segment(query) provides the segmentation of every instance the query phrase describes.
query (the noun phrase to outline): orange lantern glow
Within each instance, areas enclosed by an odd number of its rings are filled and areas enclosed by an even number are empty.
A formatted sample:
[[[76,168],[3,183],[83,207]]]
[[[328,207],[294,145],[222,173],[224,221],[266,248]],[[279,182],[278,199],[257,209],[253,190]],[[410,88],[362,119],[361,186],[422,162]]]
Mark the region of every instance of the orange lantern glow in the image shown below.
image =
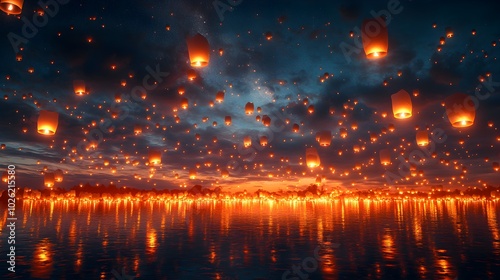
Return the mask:
[[[498,162],[492,162],[493,169],[496,171],[499,171],[500,170],[500,166]]]
[[[368,59],[375,59],[383,57],[387,55],[388,49],[388,33],[386,24],[383,18],[379,17],[365,20],[362,26],[362,40],[365,53]]]
[[[55,178],[54,173],[45,173],[44,176],[44,184],[45,186],[50,188],[54,186],[55,180]]]
[[[149,159],[149,163],[152,165],[160,164],[161,162],[161,151],[159,150],[150,150],[148,153]]]
[[[41,110],[38,119],[37,125],[37,129],[38,133],[46,135],[54,135],[57,129],[58,125],[58,113],[56,112]]]
[[[391,155],[390,150],[386,149],[384,149],[379,152],[380,160],[381,164],[384,165],[390,165],[391,163]]]
[[[248,102],[247,104],[246,102],[245,109],[245,114],[250,115],[252,115],[254,111],[254,104],[252,102]]]
[[[228,126],[230,126],[232,122],[232,120],[231,116],[225,116],[225,124]]]
[[[446,112],[449,120],[453,127],[468,127],[473,125],[475,117],[475,106],[474,102],[468,95],[461,93],[457,93],[445,99]]]
[[[244,147],[246,148],[251,146],[252,145],[252,141],[250,136],[245,136],[244,139]]]
[[[17,15],[21,14],[24,0],[1,0],[0,3],[0,10],[8,14]]]
[[[262,136],[258,139],[260,140],[260,145],[263,146],[267,146],[268,142],[268,140],[267,136]]]
[[[299,125],[295,123],[294,125],[293,123],[292,130],[292,131],[296,133],[299,132],[300,128]]]
[[[316,149],[317,148],[311,147],[313,148],[306,148],[306,163],[309,168],[314,168],[319,166],[320,164],[320,158]]]
[[[223,91],[220,91],[216,93],[215,101],[219,103],[222,103],[224,101],[224,97],[225,95]]]
[[[196,179],[197,174],[197,170],[194,168],[193,168],[189,170],[189,179]]]
[[[270,126],[271,122],[271,118],[267,115],[264,115],[262,118],[262,122],[264,126]]]
[[[319,141],[320,146],[326,147],[330,146],[332,137],[331,131],[327,130],[319,132],[318,139],[318,143]]]
[[[54,173],[54,178],[55,182],[58,182],[59,183],[63,181],[63,171],[59,169],[57,169]]]
[[[74,91],[76,95],[82,95],[86,94],[86,90],[85,83],[83,80],[74,80],[73,83]]]
[[[196,67],[204,67],[208,65],[210,56],[210,48],[208,40],[203,36],[198,33],[196,35],[188,39],[187,42],[189,57],[191,62],[191,66]]]
[[[193,81],[197,78],[197,74],[195,70],[193,69],[188,69],[187,72],[187,77],[189,81]]]
[[[2,182],[7,183],[8,181],[8,176],[9,178],[8,173],[9,172],[5,171],[2,173],[1,181],[2,179]]]
[[[229,177],[229,173],[228,170],[224,169],[222,169],[221,172],[221,177],[224,178],[225,178]]]
[[[187,98],[182,98],[181,103],[181,108],[186,109],[188,108],[189,103]]]
[[[424,130],[425,131],[417,131],[416,137],[416,141],[418,146],[426,146],[430,143],[429,142],[428,132]]]
[[[411,98],[408,92],[404,90],[401,90],[396,93],[391,95],[393,112],[395,118],[399,119],[403,119],[410,118],[412,115],[412,103]]]

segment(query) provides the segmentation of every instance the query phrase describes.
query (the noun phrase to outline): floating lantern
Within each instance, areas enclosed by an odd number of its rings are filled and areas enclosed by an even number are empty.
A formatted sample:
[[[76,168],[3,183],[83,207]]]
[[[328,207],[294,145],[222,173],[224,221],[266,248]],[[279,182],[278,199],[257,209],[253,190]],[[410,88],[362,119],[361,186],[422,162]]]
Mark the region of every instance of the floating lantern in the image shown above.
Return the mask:
[[[263,146],[267,146],[268,142],[268,140],[267,136],[261,136],[259,139],[260,145]]]
[[[391,155],[390,150],[386,149],[384,149],[379,152],[380,160],[381,164],[384,165],[390,165],[391,163]]]
[[[445,99],[446,112],[449,120],[453,127],[468,127],[473,125],[475,117],[475,105],[472,99],[468,95],[461,93],[457,93]]]
[[[225,95],[223,91],[218,91],[216,94],[215,101],[219,103],[222,103],[224,101],[224,97]]]
[[[245,106],[245,114],[250,115],[252,115],[254,111],[254,104],[252,102],[248,102]]]
[[[179,95],[183,95],[185,92],[185,87],[181,86],[179,86],[178,89],[178,93]]]
[[[311,114],[314,113],[315,109],[314,105],[310,105],[308,108],[308,112]]]
[[[269,116],[265,115],[262,117],[262,121],[263,125],[268,127],[269,125],[270,127],[271,122],[271,118]]]
[[[38,119],[37,125],[37,129],[38,133],[46,135],[54,135],[57,129],[58,125],[58,113],[56,112],[41,110]]]
[[[73,83],[74,91],[76,95],[82,95],[86,94],[86,90],[85,83],[83,80],[74,80]]]
[[[9,172],[5,171],[2,173],[2,178],[1,176],[2,182],[7,183],[8,181],[8,176],[9,178],[8,173]]]
[[[292,129],[293,132],[298,133],[300,128],[298,124],[294,123],[296,124],[293,124]]]
[[[193,168],[189,170],[189,179],[196,179],[197,174],[197,170],[194,168]]]
[[[319,132],[318,139],[318,143],[319,141],[320,146],[326,147],[330,146],[332,137],[331,131],[327,130]]]
[[[58,182],[59,183],[63,181],[63,171],[59,169],[57,169],[54,173],[54,178],[55,182]]]
[[[245,136],[244,139],[244,147],[246,148],[251,146],[252,145],[252,141],[250,136]]]
[[[429,143],[428,132],[424,130],[425,131],[417,131],[416,137],[416,141],[418,146],[427,146]]]
[[[500,170],[500,166],[498,162],[492,162],[493,169],[496,171],[499,171]]]
[[[182,98],[181,101],[181,108],[186,109],[188,108],[188,105],[189,103],[187,98]]]
[[[1,0],[0,3],[0,10],[8,14],[17,15],[21,14],[24,0]]]
[[[44,184],[45,186],[50,188],[54,186],[55,180],[55,178],[54,173],[45,173],[44,176]]]
[[[139,125],[134,125],[134,133],[135,135],[139,135],[142,134],[142,127]]]
[[[207,66],[209,62],[210,52],[210,48],[208,40],[201,34],[197,33],[197,34],[187,40],[187,43],[190,61],[191,61],[191,66],[196,67],[203,67]]]
[[[153,165],[162,163],[161,162],[161,151],[159,150],[150,150],[148,153],[149,159],[149,163]]]
[[[314,147],[310,148],[306,148],[306,163],[309,168],[314,168],[319,166],[320,164],[320,158],[317,151]]]
[[[221,172],[221,177],[224,178],[225,178],[229,177],[229,173],[228,170],[224,169],[222,169]]]
[[[346,138],[348,134],[347,133],[347,129],[345,128],[340,128],[339,133],[342,138]]]
[[[401,90],[396,93],[391,95],[393,112],[395,118],[399,119],[403,119],[410,118],[412,115],[412,103],[411,98],[408,92],[404,90]]]
[[[230,126],[232,122],[232,120],[231,116],[225,116],[225,124],[228,126]]]
[[[388,49],[388,33],[386,24],[384,19],[379,17],[370,19],[364,21],[362,27],[362,40],[365,53],[368,59],[375,59],[383,57],[387,55]]]

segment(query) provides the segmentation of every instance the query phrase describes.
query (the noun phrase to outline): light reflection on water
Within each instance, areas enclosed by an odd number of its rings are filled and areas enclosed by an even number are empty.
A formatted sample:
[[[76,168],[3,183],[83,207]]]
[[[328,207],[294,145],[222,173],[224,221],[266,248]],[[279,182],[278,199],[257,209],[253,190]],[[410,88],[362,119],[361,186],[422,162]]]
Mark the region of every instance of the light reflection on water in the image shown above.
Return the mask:
[[[18,202],[18,224],[16,232],[16,274],[4,277],[7,265],[2,261],[0,279],[27,279],[31,278],[54,279],[123,279],[122,271],[139,279],[298,279],[307,276],[311,279],[456,279],[500,279],[500,226],[497,218],[500,212],[500,204],[493,202],[461,202],[455,201],[399,202],[345,201],[328,202],[133,202]],[[6,213],[2,207],[0,252],[7,253]],[[293,266],[301,268],[295,275]]]

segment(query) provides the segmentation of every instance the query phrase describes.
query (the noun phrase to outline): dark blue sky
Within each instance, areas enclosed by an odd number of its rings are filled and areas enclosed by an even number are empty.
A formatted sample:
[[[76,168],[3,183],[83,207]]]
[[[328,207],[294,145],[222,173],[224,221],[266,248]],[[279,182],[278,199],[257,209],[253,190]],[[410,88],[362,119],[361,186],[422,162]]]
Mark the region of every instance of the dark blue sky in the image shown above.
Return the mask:
[[[180,185],[227,186],[232,189],[293,188],[314,183],[317,176],[325,176],[327,187],[341,186],[352,188],[395,186],[419,187],[423,185],[476,186],[486,183],[497,185],[499,177],[491,163],[500,161],[499,72],[500,22],[497,1],[232,1],[232,10],[222,11],[226,1],[99,1],[70,1],[65,4],[53,1],[43,18],[37,15],[41,8],[36,2],[26,2],[20,16],[0,14],[1,89],[5,98],[0,101],[0,142],[7,146],[0,151],[0,165],[16,164],[19,185],[41,188],[43,184],[43,166],[50,172],[60,168],[66,173],[64,181],[55,186],[68,187],[81,183],[107,183],[145,188],[176,188]],[[378,60],[368,60],[356,41],[361,42],[359,29],[363,20],[388,9],[388,3],[398,8],[388,24],[389,55]],[[477,111],[474,126],[463,129],[453,128],[445,116],[444,99],[458,92],[475,97]],[[210,65],[196,70],[198,78],[188,82],[186,72],[190,69],[186,38],[199,32],[208,39],[211,50]],[[402,89],[411,93],[419,89],[419,96],[412,96],[413,117],[404,121],[392,116],[391,95]],[[443,139],[430,142],[435,155],[411,159],[420,152],[415,142],[416,127],[442,133]],[[55,136],[39,135],[36,130],[38,113],[41,109],[59,112],[59,125]],[[322,166],[311,171],[305,166],[305,148],[317,147]],[[333,137],[330,147],[320,147],[315,140],[316,131],[331,130]],[[162,166],[148,167],[148,150],[162,149]],[[84,80],[89,95],[77,96],[73,90],[73,80]],[[383,149],[391,149],[392,165],[385,167],[380,164],[379,151]],[[246,102],[252,102],[263,110],[250,116],[243,114]],[[271,116],[272,126],[267,128],[255,120],[258,115]],[[218,91],[225,91],[225,102],[209,106]],[[437,51],[447,26],[455,33]],[[405,158],[424,176],[411,176]],[[265,148],[258,145],[258,137],[268,135],[269,145]],[[135,98],[138,87],[146,88],[146,99]],[[253,137],[253,147],[243,148],[244,136]],[[197,168],[197,179],[188,180],[188,170]],[[316,107],[314,113],[308,113],[303,98]],[[348,45],[360,50],[348,55],[342,49]],[[179,107],[182,97],[189,99],[188,110]],[[224,125],[224,116],[232,116],[232,126]],[[136,124],[143,128],[142,135],[133,135]],[[230,178],[221,178],[221,168],[229,170]],[[347,128],[348,137],[340,138],[340,128]],[[291,131],[294,123],[301,125],[299,133]],[[23,61],[15,61],[20,46]],[[358,153],[352,152],[355,145],[365,148]],[[178,95],[178,86],[186,88],[183,96]],[[117,93],[122,95],[122,103],[114,102]],[[378,136],[375,143],[370,142],[370,133]],[[324,82],[319,81],[325,73],[331,74]],[[266,40],[266,32],[272,33],[272,40]],[[387,130],[391,123],[395,128],[394,133]],[[23,44],[12,44],[13,37]]]

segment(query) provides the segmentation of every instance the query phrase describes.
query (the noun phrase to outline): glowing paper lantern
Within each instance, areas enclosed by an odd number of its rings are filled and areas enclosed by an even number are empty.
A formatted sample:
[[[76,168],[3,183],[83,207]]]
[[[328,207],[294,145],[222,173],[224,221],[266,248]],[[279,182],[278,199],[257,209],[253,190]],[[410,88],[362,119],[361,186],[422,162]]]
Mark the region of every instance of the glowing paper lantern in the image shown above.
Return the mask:
[[[262,122],[264,126],[270,126],[271,122],[271,118],[269,116],[265,115],[262,118]]]
[[[82,95],[86,94],[86,90],[85,83],[83,80],[74,80],[73,83],[74,91],[76,95]]]
[[[365,53],[368,59],[375,59],[383,57],[387,55],[388,49],[388,33],[386,23],[383,18],[376,18],[368,19],[363,22],[362,29],[362,40]]]
[[[225,124],[228,126],[230,126],[232,122],[232,120],[231,116],[225,116]]]
[[[248,102],[247,104],[246,102],[245,109],[245,114],[250,115],[252,115],[254,111],[254,104],[252,102]]]
[[[299,125],[295,123],[294,125],[293,123],[292,130],[292,131],[296,133],[299,132],[300,127],[299,126]]]
[[[196,67],[204,67],[208,65],[210,56],[210,48],[208,40],[203,36],[198,33],[192,37],[187,39],[187,43],[189,55],[191,66]]]
[[[181,101],[181,108],[186,109],[188,108],[188,105],[189,103],[187,98],[182,98]]]
[[[327,130],[319,132],[318,139],[319,145],[325,147],[330,146],[332,137],[331,131]]]
[[[45,173],[44,176],[44,184],[45,186],[50,188],[54,186],[55,180],[55,178],[54,173]]]
[[[261,136],[259,139],[260,145],[263,146],[267,146],[268,142],[268,140],[267,136]]]
[[[449,120],[453,127],[468,127],[473,125],[475,117],[475,105],[472,99],[468,95],[461,93],[457,93],[445,99],[446,112]]]
[[[160,164],[161,162],[161,151],[157,150],[150,150],[148,153],[149,158],[149,162],[151,165]]]
[[[224,92],[220,91],[216,93],[215,101],[219,103],[222,103],[224,100],[224,96],[225,96]]]
[[[58,125],[58,113],[44,110],[41,110],[38,118],[37,125],[37,129],[38,133],[46,135],[54,135],[57,129]]]
[[[197,170],[194,168],[193,168],[189,170],[189,179],[196,179],[197,174]]]
[[[408,92],[404,90],[401,90],[396,93],[391,95],[393,113],[395,118],[399,119],[403,119],[410,118],[412,115],[412,103],[411,98]]]
[[[390,150],[386,149],[384,149],[379,152],[380,160],[381,164],[383,165],[387,165],[391,164],[391,155]]]
[[[320,163],[320,158],[316,149],[317,148],[311,147],[313,148],[306,148],[306,163],[309,168],[314,168],[319,166],[321,162]]]
[[[244,139],[243,143],[246,148],[251,146],[252,145],[252,141],[250,136],[245,136]]]
[[[429,142],[428,132],[424,130],[425,131],[417,131],[416,137],[416,141],[418,146],[426,146],[430,143]]]
[[[55,182],[58,182],[59,183],[63,181],[63,171],[59,169],[58,169],[54,172],[54,176]]]
[[[0,3],[0,10],[8,14],[16,15],[21,14],[24,0],[1,0]]]
[[[493,169],[496,171],[499,171],[500,170],[500,166],[498,162],[492,162]]]
[[[221,172],[221,177],[224,178],[225,178],[229,177],[229,173],[228,170],[224,169],[222,169]]]
[[[6,171],[5,170],[2,174],[1,180],[3,181],[1,182],[7,183],[8,181],[8,172]]]

